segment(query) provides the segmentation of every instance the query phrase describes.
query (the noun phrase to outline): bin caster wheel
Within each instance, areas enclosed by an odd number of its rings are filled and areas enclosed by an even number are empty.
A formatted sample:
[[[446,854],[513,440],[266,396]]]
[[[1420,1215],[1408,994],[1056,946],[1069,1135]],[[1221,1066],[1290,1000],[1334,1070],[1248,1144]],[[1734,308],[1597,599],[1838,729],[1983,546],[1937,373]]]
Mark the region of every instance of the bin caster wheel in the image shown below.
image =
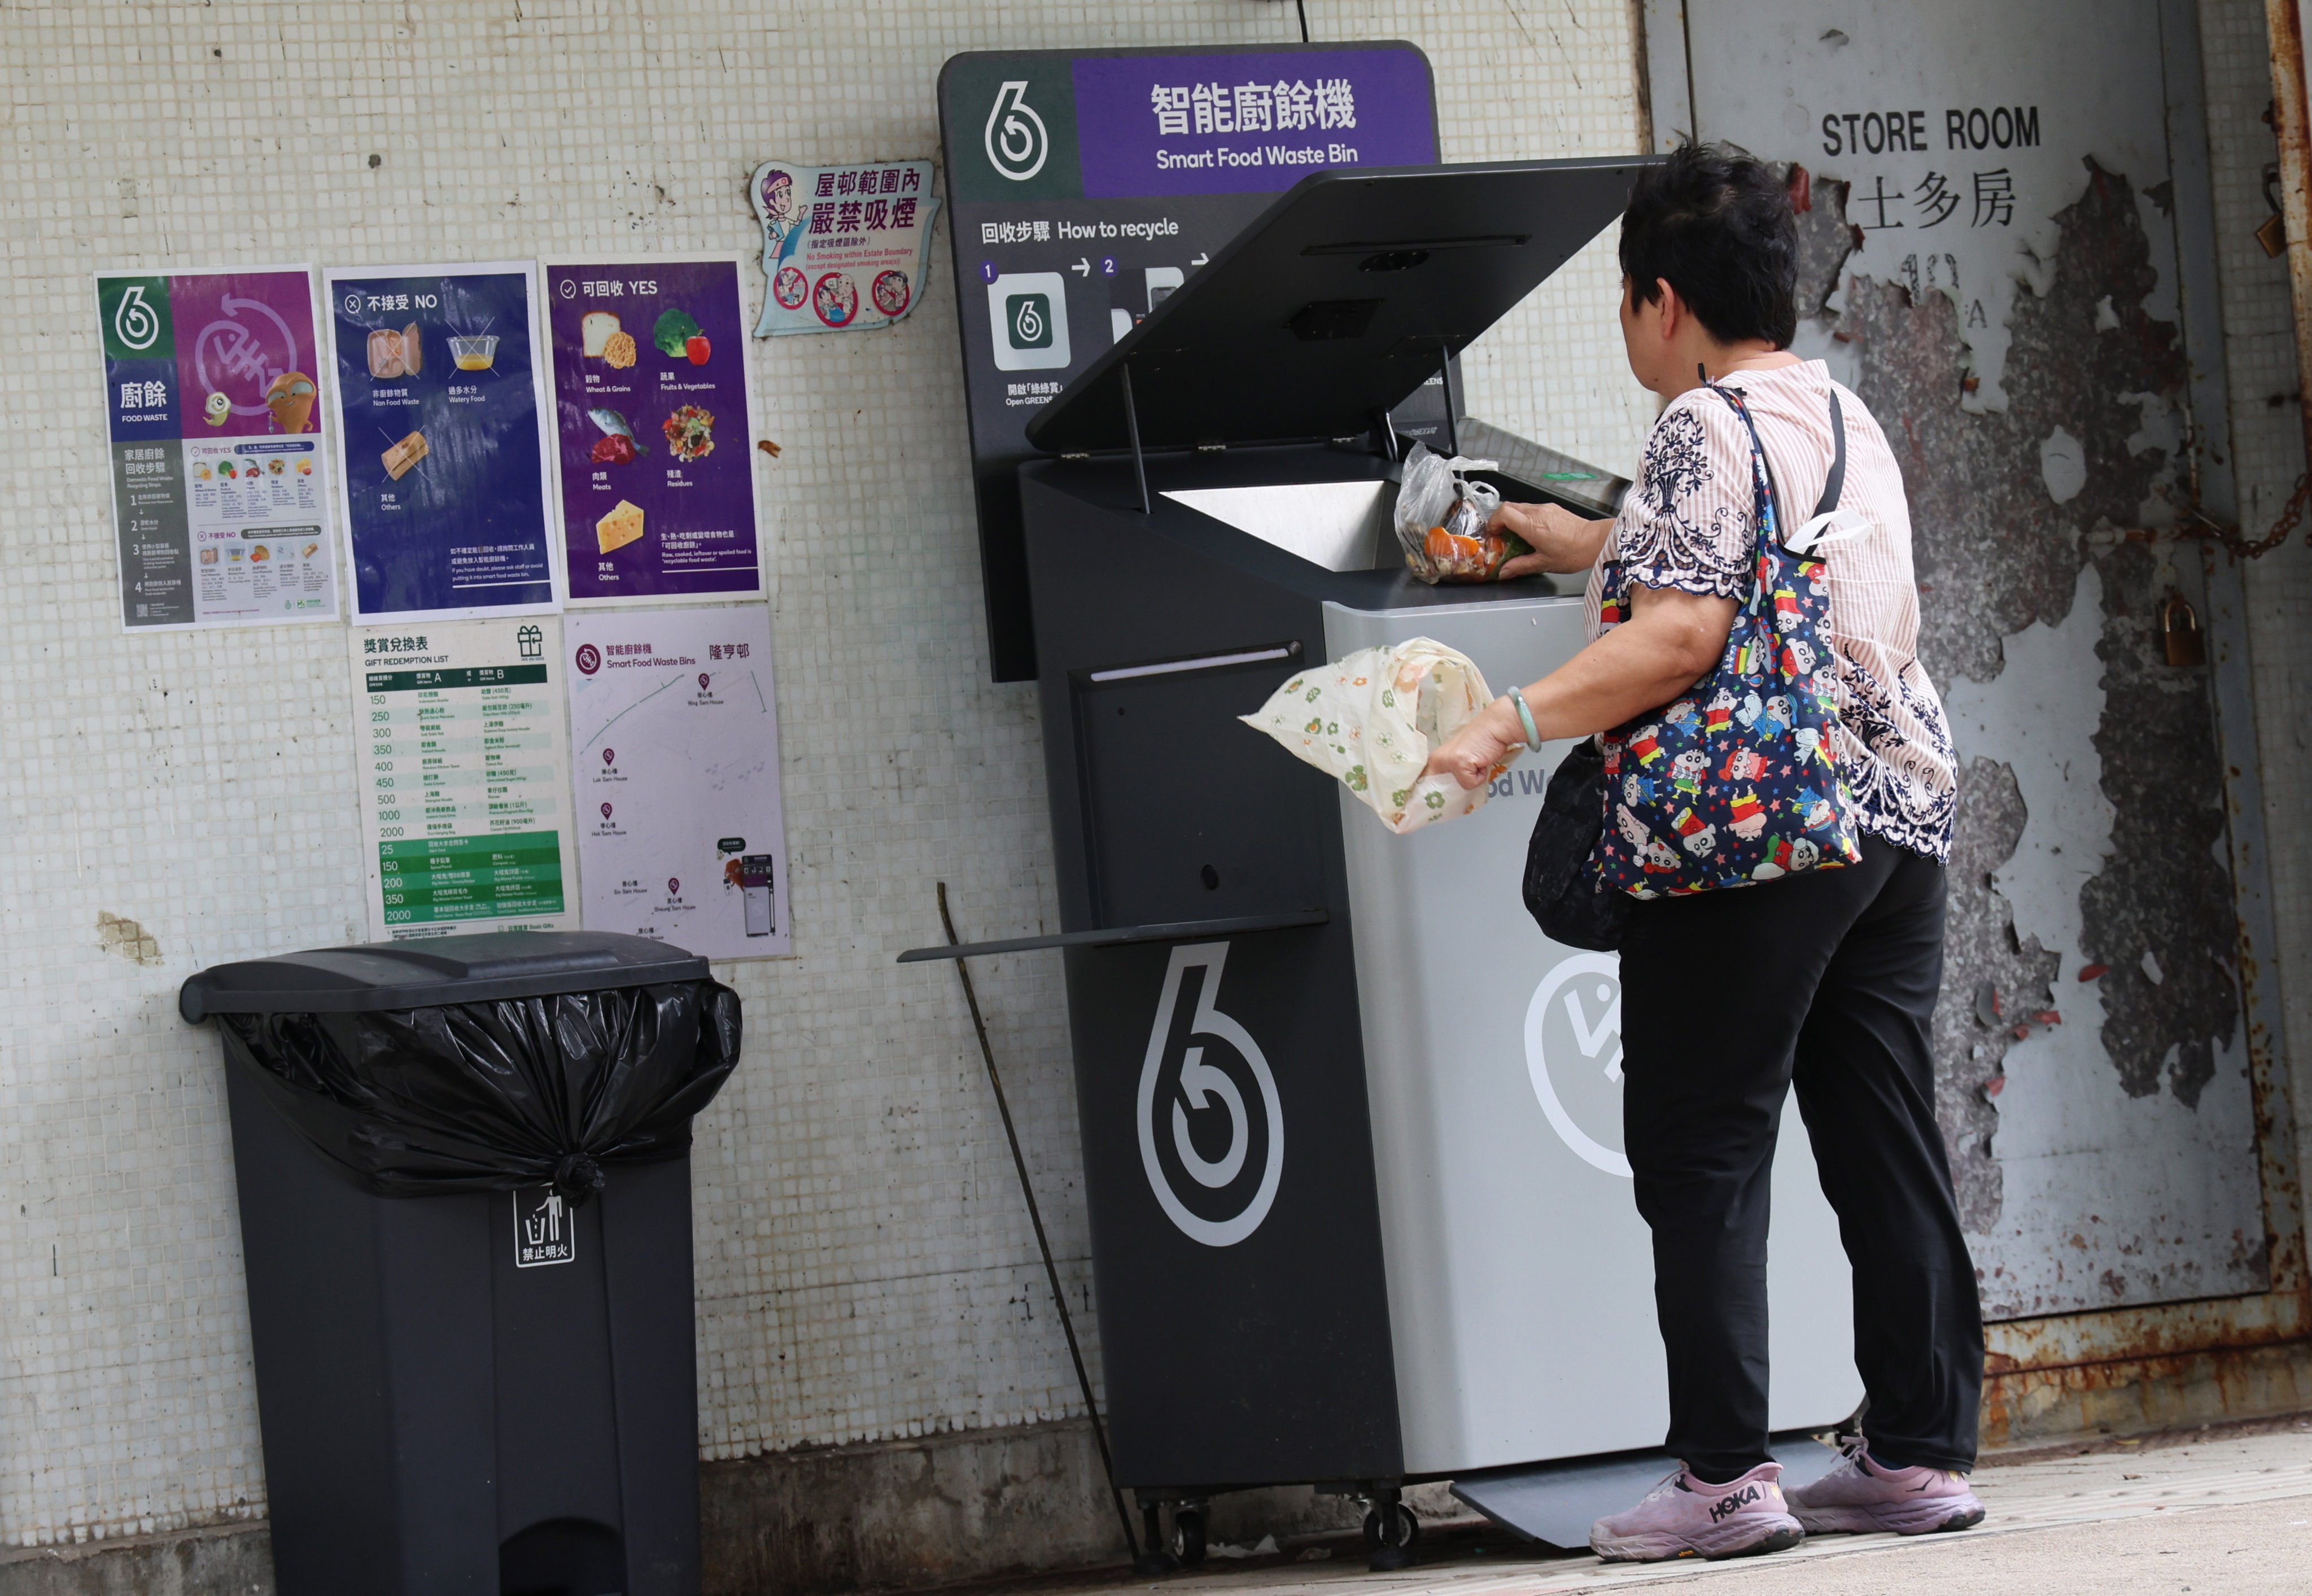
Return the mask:
[[[1143,1577],[1152,1577],[1176,1572],[1181,1565],[1167,1548],[1168,1540],[1162,1532],[1160,1504],[1143,1499],[1140,1504],[1143,1522],[1142,1548],[1134,1565],[1134,1574]],[[1198,1542],[1201,1550],[1202,1536],[1199,1532]]]
[[[1363,1521],[1363,1536],[1370,1551],[1369,1566],[1375,1571],[1391,1571],[1409,1567],[1414,1561],[1413,1548],[1420,1536],[1418,1518],[1400,1501],[1392,1501],[1369,1511]]]
[[[1182,1566],[1195,1566],[1204,1562],[1207,1547],[1206,1530],[1204,1513],[1200,1510],[1183,1508],[1174,1511],[1169,1545],[1173,1555]]]

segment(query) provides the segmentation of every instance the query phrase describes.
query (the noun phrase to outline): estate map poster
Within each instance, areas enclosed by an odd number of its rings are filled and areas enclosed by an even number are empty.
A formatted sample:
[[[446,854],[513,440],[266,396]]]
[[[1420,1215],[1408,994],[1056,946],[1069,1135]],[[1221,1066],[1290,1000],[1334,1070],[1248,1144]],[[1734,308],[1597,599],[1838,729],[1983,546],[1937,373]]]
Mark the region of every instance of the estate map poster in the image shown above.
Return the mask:
[[[343,501],[357,618],[442,618],[493,613],[539,613],[557,609],[557,560],[548,482],[546,387],[531,268],[527,263],[331,269],[324,275],[334,350]]]
[[[555,397],[556,461],[569,601],[576,605],[758,594],[762,591],[749,360],[737,257],[655,257],[620,259],[556,260],[542,264]]]
[[[719,959],[775,957],[791,952],[777,722],[766,607],[742,605],[697,609],[581,613],[566,621],[572,759],[578,802],[574,829],[584,876],[584,924],[590,929],[661,938],[696,954]]]
[[[311,267],[98,273],[96,285],[109,425],[122,623],[130,631],[336,619],[338,614],[336,548],[325,531],[329,458],[322,447]]]
[[[484,930],[574,928],[579,918],[568,809],[569,780],[558,620],[549,617],[407,624],[390,629],[354,628],[350,634],[371,924],[374,938],[398,940]]]

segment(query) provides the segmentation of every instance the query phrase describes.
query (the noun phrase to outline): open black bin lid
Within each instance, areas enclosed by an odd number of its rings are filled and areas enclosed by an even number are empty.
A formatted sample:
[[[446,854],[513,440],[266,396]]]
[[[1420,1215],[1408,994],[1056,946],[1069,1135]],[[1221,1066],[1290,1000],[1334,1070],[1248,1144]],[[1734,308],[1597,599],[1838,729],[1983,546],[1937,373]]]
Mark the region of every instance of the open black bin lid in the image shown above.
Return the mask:
[[[1619,214],[1646,156],[1327,171],[1300,181],[1055,398],[1026,429],[1030,444],[1052,453],[1126,449],[1125,370],[1143,449],[1309,441],[1363,434],[1581,250]]]
[[[504,931],[309,951],[214,967],[189,978],[180,990],[180,1013],[191,1023],[218,1013],[336,1013],[395,1011],[712,978],[707,960],[652,939],[606,933]]]

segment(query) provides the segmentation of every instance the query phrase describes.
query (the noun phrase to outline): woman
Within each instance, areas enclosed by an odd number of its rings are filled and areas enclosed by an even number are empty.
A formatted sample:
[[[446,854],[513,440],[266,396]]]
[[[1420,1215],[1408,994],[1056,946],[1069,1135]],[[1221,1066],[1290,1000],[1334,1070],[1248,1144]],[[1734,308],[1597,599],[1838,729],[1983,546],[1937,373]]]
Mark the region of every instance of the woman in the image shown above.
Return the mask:
[[[1598,1521],[1591,1545],[1611,1561],[1744,1555],[1794,1546],[1806,1531],[1961,1530],[1984,1516],[1963,1477],[1975,1460],[1983,1346],[1976,1291],[1936,1118],[1929,1026],[1940,984],[1955,767],[1941,705],[1914,653],[1918,616],[1904,485],[1885,436],[1855,394],[1836,389],[1847,447],[1842,504],[1861,522],[1826,544],[1839,774],[1854,799],[1861,860],[1736,889],[1633,901],[1621,948],[1625,1145],[1639,1208],[1651,1228],[1677,1471],[1630,1512]],[[1618,517],[1590,522],[1555,505],[1503,505],[1494,521],[1534,548],[1502,573],[1589,571],[1590,645],[1522,693],[1537,742],[1615,729],[1668,703],[1716,668],[1753,580],[1752,433],[1718,386],[1736,391],[1754,421],[1782,505],[1798,514],[1818,500],[1832,472],[1832,383],[1824,364],[1794,356],[1796,232],[1786,189],[1773,170],[1730,146],[1686,146],[1640,176],[1623,220],[1621,321],[1632,372],[1666,403]],[[1827,1478],[1784,1495],[1769,1453],[1766,1262],[1770,1171],[1784,1096],[1793,1086],[1853,1270],[1856,1360],[1867,1390],[1864,1432]],[[1519,705],[1505,697],[1435,752],[1429,767],[1473,787],[1529,739]],[[1608,561],[1627,583],[1624,624],[1598,630]]]

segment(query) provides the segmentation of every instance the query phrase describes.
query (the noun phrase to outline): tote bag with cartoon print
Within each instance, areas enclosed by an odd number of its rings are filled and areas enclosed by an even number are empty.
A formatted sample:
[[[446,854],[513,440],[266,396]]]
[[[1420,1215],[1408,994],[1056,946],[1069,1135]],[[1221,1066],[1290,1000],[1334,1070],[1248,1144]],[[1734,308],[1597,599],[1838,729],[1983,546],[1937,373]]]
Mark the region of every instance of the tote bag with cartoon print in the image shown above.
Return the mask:
[[[1606,824],[1595,855],[1600,887],[1642,899],[1741,887],[1806,870],[1843,866],[1861,859],[1853,800],[1836,766],[1827,570],[1822,558],[1785,547],[1773,486],[1756,426],[1739,390],[1711,384],[1750,429],[1755,527],[1754,587],[1734,620],[1720,664],[1675,701],[1604,736]],[[1843,486],[1845,450],[1843,417],[1835,390],[1830,402],[1836,457],[1810,530],[1832,513]],[[1629,615],[1629,580],[1617,560],[1606,573],[1600,631],[1620,624]]]

